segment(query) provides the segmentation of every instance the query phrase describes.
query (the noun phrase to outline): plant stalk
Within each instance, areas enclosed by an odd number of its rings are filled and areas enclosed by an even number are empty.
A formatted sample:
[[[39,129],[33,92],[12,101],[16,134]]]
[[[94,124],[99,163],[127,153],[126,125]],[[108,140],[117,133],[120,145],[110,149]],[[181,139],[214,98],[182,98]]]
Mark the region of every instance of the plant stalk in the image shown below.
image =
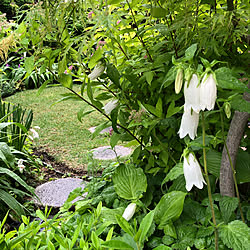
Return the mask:
[[[217,227],[215,215],[213,204],[212,193],[211,191],[211,187],[208,175],[207,164],[206,156],[205,139],[205,125],[204,112],[202,112],[202,130],[203,146],[203,150],[204,166],[205,176],[207,183],[208,194],[210,206],[211,208],[212,217],[215,228],[215,249],[218,250],[218,232],[216,227]]]

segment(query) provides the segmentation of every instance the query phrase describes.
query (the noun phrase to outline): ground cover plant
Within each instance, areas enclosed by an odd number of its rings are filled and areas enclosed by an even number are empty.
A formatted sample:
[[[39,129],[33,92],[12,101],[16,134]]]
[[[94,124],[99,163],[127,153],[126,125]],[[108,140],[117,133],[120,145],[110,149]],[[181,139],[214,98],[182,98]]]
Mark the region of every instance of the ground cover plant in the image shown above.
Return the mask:
[[[41,233],[38,223],[29,223],[25,217],[22,226],[9,234],[2,232],[2,247],[40,248],[129,249],[245,249],[250,248],[249,227],[249,203],[247,186],[249,182],[249,132],[246,128],[249,118],[249,71],[246,59],[248,55],[247,22],[247,1],[146,1],[139,0],[81,1],[56,1],[48,0],[34,6],[12,34],[15,38],[21,51],[29,52],[25,60],[27,78],[35,69],[43,67],[53,73],[53,81],[58,82],[68,90],[65,99],[79,100],[83,106],[79,109],[78,118],[83,118],[94,112],[101,114],[112,124],[113,132],[109,143],[113,147],[120,141],[126,141],[136,147],[129,162],[112,164],[98,177],[92,179],[85,191],[89,192],[87,199],[77,202],[73,211],[69,210],[71,200],[82,193],[75,189],[58,215],[52,221],[38,211],[38,216],[43,218],[45,229]],[[81,91],[75,91],[74,83],[82,83]],[[39,91],[43,91],[50,82],[44,82]],[[106,120],[99,128],[108,126]],[[64,213],[73,217],[64,217]],[[29,234],[30,239],[23,240]]]

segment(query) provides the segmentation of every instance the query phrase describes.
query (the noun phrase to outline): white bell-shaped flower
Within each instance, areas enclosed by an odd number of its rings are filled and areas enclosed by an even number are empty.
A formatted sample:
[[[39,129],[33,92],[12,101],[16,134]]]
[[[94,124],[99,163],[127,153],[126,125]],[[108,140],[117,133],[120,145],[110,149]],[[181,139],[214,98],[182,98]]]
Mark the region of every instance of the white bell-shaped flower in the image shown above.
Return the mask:
[[[136,208],[136,204],[134,203],[130,203],[125,210],[122,216],[125,220],[129,221],[133,216],[135,212]]]
[[[108,116],[112,111],[112,110],[116,108],[118,104],[118,100],[112,100],[106,104],[102,109],[104,109],[104,111]]]
[[[88,75],[89,79],[92,81],[96,79],[104,72],[105,68],[105,67],[100,61],[94,68],[92,72]]]
[[[18,163],[18,168],[21,173],[22,173],[25,168],[25,165],[23,163],[24,160],[23,159],[19,159],[17,165]]]
[[[197,114],[200,110],[200,84],[198,87],[199,81],[198,76],[195,74],[193,74],[190,81],[186,81],[184,85],[184,90],[185,104],[187,108],[192,108]]]
[[[32,134],[32,136],[30,136],[34,139],[32,140],[39,139],[39,135],[37,131],[35,129],[31,128],[30,131]]]
[[[216,82],[213,76],[213,74],[208,74],[210,75],[205,74],[200,85],[200,109],[204,111],[205,109],[210,110],[214,109],[214,106],[216,101],[217,95],[217,91]]]
[[[187,134],[193,141],[197,134],[197,130],[199,122],[199,113],[197,113],[190,108],[190,106],[188,109],[185,103],[184,108],[184,112],[182,117],[181,124],[179,131],[178,131],[180,138],[184,138]]]
[[[186,187],[187,191],[189,191],[191,190],[193,186],[195,186],[200,189],[204,188],[203,187],[203,183],[206,184],[206,183],[203,177],[200,166],[197,160],[193,154],[194,153],[189,153],[189,154],[186,159],[186,157],[184,157],[184,162],[183,167],[184,175],[186,183]]]

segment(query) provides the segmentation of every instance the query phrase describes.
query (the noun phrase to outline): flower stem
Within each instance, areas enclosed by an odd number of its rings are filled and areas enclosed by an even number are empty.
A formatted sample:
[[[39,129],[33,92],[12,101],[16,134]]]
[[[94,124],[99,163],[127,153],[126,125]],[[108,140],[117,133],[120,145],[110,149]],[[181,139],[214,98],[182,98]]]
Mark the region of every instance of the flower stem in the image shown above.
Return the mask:
[[[215,228],[215,249],[218,250],[218,232],[216,226],[217,226],[216,221],[214,209],[213,205],[213,201],[212,196],[211,187],[208,175],[207,165],[206,156],[205,139],[205,125],[204,112],[202,112],[202,128],[203,146],[203,152],[204,166],[205,176],[207,183],[208,194],[210,206],[211,208],[212,217]]]
[[[232,170],[234,183],[235,187],[235,191],[238,199],[240,213],[242,221],[245,223],[245,221],[241,205],[240,197],[238,188],[236,176],[236,172],[233,165],[232,160],[230,155],[229,150],[227,146],[224,131],[224,125],[222,112],[223,112],[220,106],[219,105],[220,109],[221,126],[222,130],[222,136],[224,144],[228,157],[230,165]]]

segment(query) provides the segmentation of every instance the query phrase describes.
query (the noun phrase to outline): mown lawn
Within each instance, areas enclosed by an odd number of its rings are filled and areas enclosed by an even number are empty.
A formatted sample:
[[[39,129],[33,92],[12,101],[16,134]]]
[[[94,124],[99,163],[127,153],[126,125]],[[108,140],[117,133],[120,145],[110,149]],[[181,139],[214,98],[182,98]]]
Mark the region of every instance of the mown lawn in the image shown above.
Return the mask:
[[[83,118],[82,123],[77,119],[77,113],[83,106],[88,110],[88,105],[81,101],[68,100],[52,105],[62,97],[61,94],[68,93],[68,90],[62,87],[51,87],[46,89],[37,97],[37,89],[19,92],[10,97],[6,98],[7,101],[17,104],[18,103],[22,105],[22,107],[32,109],[34,113],[33,127],[38,126],[42,129],[38,130],[40,138],[38,147],[39,146],[46,150],[50,154],[54,156],[56,160],[64,162],[71,167],[86,167],[88,162],[88,152],[92,149],[100,146],[109,145],[109,136],[98,136],[92,140],[91,138],[91,134],[87,129],[93,126],[96,126],[106,120],[98,112],[94,112]],[[74,89],[76,91],[80,91],[80,86],[75,84]]]

